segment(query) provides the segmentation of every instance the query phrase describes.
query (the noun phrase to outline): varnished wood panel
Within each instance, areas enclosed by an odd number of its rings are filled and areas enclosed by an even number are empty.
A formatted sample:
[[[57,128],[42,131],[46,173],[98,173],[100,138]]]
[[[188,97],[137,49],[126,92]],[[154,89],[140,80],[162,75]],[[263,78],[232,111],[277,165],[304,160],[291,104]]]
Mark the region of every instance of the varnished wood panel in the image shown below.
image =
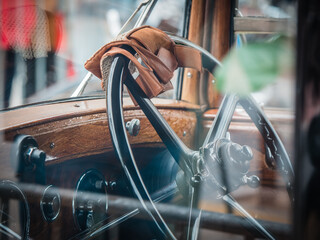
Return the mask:
[[[17,109],[0,112],[0,131],[18,129],[27,126],[37,125],[40,123],[53,122],[53,121],[74,116],[83,116],[87,114],[98,113],[105,113],[106,106],[105,99],[101,98],[102,99],[82,100],[67,102],[53,102],[47,104],[23,107]],[[196,105],[169,99],[162,99],[156,98],[151,100],[158,108],[165,109],[179,109],[197,111],[200,107]],[[134,106],[130,98],[124,98],[123,103],[125,110],[137,109],[140,107]]]
[[[212,31],[211,46],[212,51],[211,52],[218,60],[222,60],[222,59],[229,50],[230,46],[230,34],[232,31],[230,23],[231,15],[230,15],[232,11],[231,8],[231,1],[219,0],[215,0],[214,2]]]
[[[12,148],[13,139],[16,134],[23,134],[32,135],[39,144],[39,148],[47,153],[46,163],[46,184],[57,186],[62,192],[68,190],[72,193],[76,186],[78,180],[86,170],[94,168],[102,172],[108,182],[118,180],[124,176],[121,165],[116,159],[113,149],[110,134],[108,128],[108,121],[105,106],[105,99],[79,101],[28,107],[1,113],[1,143],[0,148],[1,158],[1,165],[0,179],[9,179],[19,183],[12,165],[10,152]],[[40,198],[43,191],[43,186],[30,184],[37,191],[31,191],[28,200],[31,212],[31,222],[30,235],[36,239],[67,239],[77,232],[73,220],[70,199],[62,198],[62,207],[60,215],[54,223],[48,224],[42,217],[39,205]],[[141,129],[139,135],[135,137],[129,136],[138,165],[146,165],[157,152],[162,151],[165,147],[150,123],[139,108],[133,105],[130,99],[124,99],[124,116],[126,121],[136,118],[141,121]],[[193,147],[196,130],[198,106],[172,100],[161,100],[154,100],[160,112],[169,124],[186,145]],[[128,190],[127,186],[120,190],[118,185],[118,194],[124,194]]]
[[[15,134],[23,134],[32,135],[38,141],[40,149],[44,150],[47,154],[47,164],[71,159],[98,154],[108,151],[113,150],[110,134],[108,128],[108,122],[105,107],[105,99],[95,100],[83,101],[31,107],[3,113],[2,118],[8,120],[1,126],[6,140],[1,143],[0,152],[5,152],[6,145],[5,142],[12,142]],[[197,106],[174,101],[162,100],[156,100],[160,112],[181,139],[185,142],[187,146],[192,147],[196,128],[196,116]],[[130,103],[130,99],[126,99],[124,111],[125,122],[135,118],[139,119],[141,123],[141,129],[139,135],[135,137],[129,136],[130,142],[134,145],[144,146],[163,143],[160,139],[150,123],[141,110]],[[23,118],[17,118],[17,116],[26,116]],[[10,157],[4,153],[4,156]]]
[[[206,0],[206,4],[204,14],[204,26],[202,43],[202,47],[208,51],[209,52],[211,52],[211,46],[212,26],[214,1],[208,0]],[[199,88],[200,86],[199,103],[201,105],[209,106],[209,99],[208,97],[212,98],[214,96],[209,96],[208,93],[208,81],[211,81],[212,78],[210,74],[206,71],[202,73],[201,72]]]
[[[231,23],[230,21],[232,16],[231,1],[219,0],[214,0],[213,16],[213,20],[211,42],[211,49],[210,51],[220,62],[226,54],[230,48],[230,34],[232,34]],[[214,84],[210,81],[208,81],[207,84],[208,89],[207,90],[209,105],[211,107],[219,107],[221,100],[221,96],[218,92]]]
[[[270,18],[254,17],[235,17],[234,20],[234,31],[238,33],[251,33],[258,34],[256,33],[263,34],[272,33],[287,32],[289,27],[289,19]]]
[[[205,0],[193,0],[192,3],[189,28],[188,39],[194,43],[201,46],[202,44],[204,21]],[[199,102],[199,73],[195,70],[190,68],[186,68],[184,72],[183,84],[182,91],[181,99],[188,102],[196,104],[200,103]]]

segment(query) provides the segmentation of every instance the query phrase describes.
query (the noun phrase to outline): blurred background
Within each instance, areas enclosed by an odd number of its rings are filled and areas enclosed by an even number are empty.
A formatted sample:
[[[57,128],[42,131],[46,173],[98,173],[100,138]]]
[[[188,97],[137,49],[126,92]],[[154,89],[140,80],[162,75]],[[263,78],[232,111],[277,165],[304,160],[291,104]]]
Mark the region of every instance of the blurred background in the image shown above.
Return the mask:
[[[134,11],[141,1],[135,0],[71,0],[67,1],[57,0],[1,0],[0,5],[0,90],[0,109],[52,99],[69,98],[73,92],[87,73],[83,66],[86,60],[92,56],[97,50],[117,36],[121,27]],[[159,0],[146,24],[165,30],[178,35],[182,35],[184,25],[186,0]],[[294,13],[292,5],[281,5],[285,1],[269,0],[239,0],[237,15],[245,17],[247,16],[281,18],[290,18]],[[261,93],[254,94],[259,101],[272,106],[293,107],[293,93],[290,73],[285,73],[277,83],[270,86]],[[273,34],[255,34],[251,33],[241,34],[235,33],[236,45],[240,48],[243,44],[272,39]],[[103,95],[98,78],[93,78],[88,85],[83,95]],[[175,98],[174,92],[167,94],[163,97]],[[128,26],[128,30],[134,25],[135,20]]]
[[[135,0],[72,0],[68,1],[54,0],[1,0],[0,5],[0,31],[1,35],[0,48],[0,86],[1,92],[0,107],[5,108],[38,101],[69,97],[87,73],[83,66],[86,60],[90,58],[98,49],[115,38],[123,25],[141,1]],[[146,23],[177,34],[181,34],[184,20],[184,0],[165,0],[158,3],[153,14]],[[84,95],[102,94],[99,79],[92,79]],[[135,20],[128,25],[128,30],[133,27]],[[170,4],[170,8],[163,8],[166,4]]]

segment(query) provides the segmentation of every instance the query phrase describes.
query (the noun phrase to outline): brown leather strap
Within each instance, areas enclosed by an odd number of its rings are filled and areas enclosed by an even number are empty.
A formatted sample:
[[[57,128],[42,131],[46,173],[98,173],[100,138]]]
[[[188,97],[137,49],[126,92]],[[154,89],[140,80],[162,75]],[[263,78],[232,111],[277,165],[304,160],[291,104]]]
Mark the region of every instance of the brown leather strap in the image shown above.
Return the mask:
[[[184,67],[193,68],[199,71],[202,71],[202,64],[201,53],[197,50],[193,48],[186,46],[180,45],[176,45],[175,48],[175,54],[174,54],[178,62],[178,66],[180,67]]]
[[[132,61],[135,66],[141,65],[138,69],[139,73],[139,77],[136,80],[139,85],[143,91],[147,94],[147,96],[151,98],[156,96],[163,92],[164,88],[164,84],[160,83],[154,74],[153,69],[148,66],[146,67],[142,66],[139,62],[137,58],[134,57],[131,53],[124,49],[117,47],[113,47],[102,56],[101,65],[100,65],[102,70],[103,84],[104,88],[106,88],[106,82],[108,78],[109,72],[107,71],[110,71],[109,67],[112,61],[113,61],[113,57],[117,54],[121,54],[123,55]]]
[[[187,46],[177,45],[173,42],[167,34],[160,30],[149,26],[143,26],[133,30],[126,34],[121,36],[120,39],[109,43],[104,46],[93,55],[85,64],[85,68],[90,71],[99,78],[104,80],[102,85],[106,88],[106,82],[108,78],[111,64],[115,55],[117,54],[121,54],[131,60],[131,72],[136,71],[137,75],[136,81],[149,98],[152,98],[167,90],[172,88],[171,80],[174,70],[178,67],[187,67],[194,68],[199,71],[202,71],[201,53],[195,49]],[[136,54],[133,55],[130,50],[125,49],[133,49]]]

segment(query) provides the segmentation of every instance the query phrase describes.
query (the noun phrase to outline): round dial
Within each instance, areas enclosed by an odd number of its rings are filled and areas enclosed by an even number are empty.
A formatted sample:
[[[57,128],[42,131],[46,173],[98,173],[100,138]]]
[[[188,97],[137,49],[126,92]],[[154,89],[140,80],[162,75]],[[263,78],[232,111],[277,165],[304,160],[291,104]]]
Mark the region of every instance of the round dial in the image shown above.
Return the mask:
[[[60,195],[57,188],[55,188],[51,185],[50,185],[44,190],[43,195],[40,204],[41,211],[44,218],[47,222],[51,222],[55,220],[58,216],[60,211],[61,204],[61,200]]]
[[[106,219],[107,217],[108,202],[107,189],[107,184],[103,175],[99,171],[92,169],[82,175],[78,181],[75,194],[73,200],[73,215],[75,224],[79,230],[84,230],[92,227],[96,224]]]

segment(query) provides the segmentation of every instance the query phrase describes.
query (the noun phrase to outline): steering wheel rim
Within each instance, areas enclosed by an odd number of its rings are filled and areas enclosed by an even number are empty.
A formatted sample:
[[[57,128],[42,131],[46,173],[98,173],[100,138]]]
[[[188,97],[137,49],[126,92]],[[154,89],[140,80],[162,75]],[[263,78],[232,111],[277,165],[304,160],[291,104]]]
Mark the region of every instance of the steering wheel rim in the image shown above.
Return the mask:
[[[145,210],[151,218],[153,220],[164,237],[168,237],[175,239],[173,233],[172,233],[155,206],[139,172],[139,170],[135,162],[131,148],[128,139],[124,122],[124,118],[121,105],[122,103],[122,84],[114,84],[117,79],[122,79],[124,72],[124,68],[126,64],[125,59],[121,57],[116,57],[111,67],[111,77],[108,82],[107,93],[107,107],[109,128],[115,150],[126,175],[132,187],[133,192],[142,204]],[[144,203],[144,199],[148,199],[151,204],[152,210],[157,214],[152,214],[151,212]]]
[[[162,234],[163,238],[175,239],[174,235],[158,211],[143,181],[136,163],[127,137],[122,108],[122,85],[125,77],[125,83],[128,88],[135,99],[145,113],[147,117],[170,152],[176,160],[182,156],[186,161],[183,162],[183,168],[189,178],[195,173],[191,163],[186,160],[194,158],[199,152],[188,149],[177,136],[155,108],[151,102],[140,89],[131,75],[126,70],[129,61],[121,55],[117,55],[112,62],[108,82],[106,95],[108,120],[109,128],[113,144],[119,160],[131,185],[133,191],[150,217],[155,223]],[[281,156],[275,160],[281,163],[280,171],[285,174],[285,182],[289,185],[288,192],[292,191],[292,186],[291,181],[294,175],[290,160],[278,136],[263,112],[251,97],[243,99],[238,98],[236,95],[227,95],[224,99],[217,115],[202,147],[204,147],[210,142],[225,135],[230,123],[236,104],[240,103],[247,112],[262,134],[268,131],[273,134],[264,136],[267,146],[276,152],[275,156]],[[209,59],[216,65],[220,65],[218,61],[209,54]],[[197,49],[203,51],[202,58],[208,58],[207,52],[198,46]],[[262,229],[262,235],[273,240],[273,237]],[[151,210],[146,207],[145,199],[150,202]],[[229,114],[224,114],[223,108],[227,108]],[[208,64],[209,68],[212,72],[213,67]],[[223,130],[219,127],[223,121]],[[187,39],[181,44],[188,44]],[[251,111],[253,107],[256,111]],[[250,223],[256,224],[254,221]]]

